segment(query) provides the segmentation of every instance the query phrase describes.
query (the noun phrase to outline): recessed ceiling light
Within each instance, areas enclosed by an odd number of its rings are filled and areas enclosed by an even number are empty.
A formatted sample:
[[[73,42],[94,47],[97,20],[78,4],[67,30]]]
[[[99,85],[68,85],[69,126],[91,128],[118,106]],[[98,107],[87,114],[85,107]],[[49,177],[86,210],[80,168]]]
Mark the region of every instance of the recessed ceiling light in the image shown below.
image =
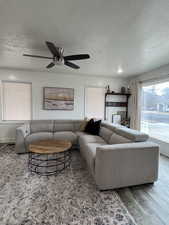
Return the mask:
[[[9,77],[10,80],[15,80],[16,78],[12,73]]]
[[[123,70],[120,66],[117,71],[118,75],[119,74],[123,73]]]

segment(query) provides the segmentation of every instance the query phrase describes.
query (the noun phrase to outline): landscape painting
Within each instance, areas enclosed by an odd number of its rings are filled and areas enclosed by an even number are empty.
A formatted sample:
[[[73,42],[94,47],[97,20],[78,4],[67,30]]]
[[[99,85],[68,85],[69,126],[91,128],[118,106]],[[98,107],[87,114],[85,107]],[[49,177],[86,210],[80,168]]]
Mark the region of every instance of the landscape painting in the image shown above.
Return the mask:
[[[44,109],[47,110],[73,110],[74,108],[74,89],[72,88],[67,88],[49,87],[44,87],[43,92],[44,92],[43,101]]]

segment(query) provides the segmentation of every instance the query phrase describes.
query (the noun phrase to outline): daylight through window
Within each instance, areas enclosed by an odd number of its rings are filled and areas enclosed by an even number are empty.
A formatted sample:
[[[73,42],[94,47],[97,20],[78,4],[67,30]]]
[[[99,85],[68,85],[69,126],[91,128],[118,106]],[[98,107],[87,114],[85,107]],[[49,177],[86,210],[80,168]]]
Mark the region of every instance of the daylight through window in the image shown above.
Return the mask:
[[[144,132],[148,133],[150,136],[169,143],[169,82],[162,82],[160,83],[154,84],[146,86],[143,86],[142,91],[142,99],[141,118],[141,130]]]

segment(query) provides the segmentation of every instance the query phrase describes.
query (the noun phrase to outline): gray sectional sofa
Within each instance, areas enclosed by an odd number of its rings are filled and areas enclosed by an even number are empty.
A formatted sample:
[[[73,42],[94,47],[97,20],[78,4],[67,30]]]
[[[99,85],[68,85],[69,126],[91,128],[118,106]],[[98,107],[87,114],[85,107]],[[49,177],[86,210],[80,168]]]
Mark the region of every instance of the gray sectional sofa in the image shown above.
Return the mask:
[[[28,148],[29,144],[35,141],[48,139],[65,140],[71,141],[74,147],[79,147],[81,154],[84,158],[97,186],[100,190],[104,190],[148,183],[152,183],[157,180],[158,176],[159,160],[159,147],[154,143],[148,141],[148,135],[125,127],[111,124],[106,122],[102,122],[99,136],[91,135],[80,131],[80,126],[83,121],[77,120],[33,120],[16,129],[16,145],[15,149],[17,153],[23,153],[28,152]]]

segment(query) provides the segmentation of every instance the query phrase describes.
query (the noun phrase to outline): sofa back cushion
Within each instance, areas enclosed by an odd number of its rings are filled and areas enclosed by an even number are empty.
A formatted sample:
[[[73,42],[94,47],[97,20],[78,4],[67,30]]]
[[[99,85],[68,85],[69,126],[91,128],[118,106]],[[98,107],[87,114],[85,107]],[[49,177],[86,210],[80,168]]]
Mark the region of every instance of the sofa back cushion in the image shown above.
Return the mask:
[[[73,124],[74,122],[74,131],[83,131],[81,130],[82,126],[83,122],[84,124],[84,120],[74,120]]]
[[[133,142],[141,142],[148,141],[146,140],[150,137],[148,135],[139,131],[132,129],[122,126],[120,126],[116,128],[115,132],[121,136],[122,136],[129,139]]]
[[[72,120],[55,120],[54,123],[54,130],[53,130],[54,132],[61,131],[74,131],[75,129],[74,125],[74,121]]]
[[[53,120],[32,120],[30,123],[30,133],[43,132],[53,132],[53,128],[54,124]]]
[[[85,129],[87,125],[88,121],[87,117],[86,119],[85,117],[84,119],[81,123],[79,129],[79,131],[83,132]]]
[[[120,126],[106,121],[102,121],[101,123],[101,127],[104,127],[112,131],[113,133],[117,127],[118,126]]]
[[[146,134],[142,132],[132,129],[128,128],[124,126],[111,123],[104,121],[103,121],[101,125],[101,126],[113,131],[114,132],[117,134],[130,140],[133,142],[143,142],[148,140],[149,136]]]
[[[100,129],[99,136],[101,136],[105,141],[105,142],[109,143],[110,139],[111,135],[112,137],[113,131],[105,127],[101,127]]]
[[[132,141],[130,139],[126,138],[115,133],[113,133],[110,138],[109,143],[110,144],[116,144],[131,143]]]

